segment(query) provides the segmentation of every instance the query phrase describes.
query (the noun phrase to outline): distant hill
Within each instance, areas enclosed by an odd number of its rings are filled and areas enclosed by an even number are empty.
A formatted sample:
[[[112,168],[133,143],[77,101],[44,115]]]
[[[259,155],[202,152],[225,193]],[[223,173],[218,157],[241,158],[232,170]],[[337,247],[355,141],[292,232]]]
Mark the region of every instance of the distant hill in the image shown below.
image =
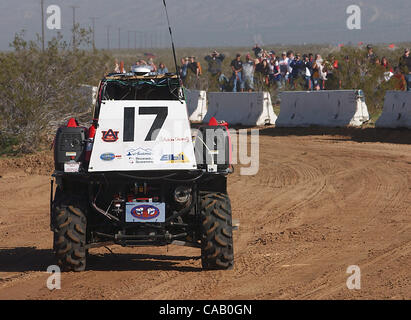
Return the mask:
[[[362,30],[349,31],[346,27],[347,16],[346,11],[347,6],[353,4],[353,0],[296,0],[292,1],[262,0],[167,0],[169,13],[177,44],[181,46],[240,46],[249,45],[254,42],[266,43],[336,43],[352,41],[385,42],[410,41],[411,19],[411,0],[395,0],[391,1],[375,0],[359,1],[358,5],[362,8]],[[127,30],[137,30],[144,33],[138,36],[138,42],[150,46],[152,41],[164,45],[168,44],[165,16],[161,0],[89,0],[85,1],[75,0],[46,0],[46,5],[59,4],[63,11],[63,22],[64,34],[69,36],[72,20],[72,11],[69,5],[78,5],[77,14],[77,21],[83,25],[90,25],[90,16],[98,16],[96,38],[98,47],[106,47],[106,25],[112,25],[111,36],[112,47],[118,47],[118,27],[122,28],[122,47],[127,46]],[[23,28],[28,29],[28,37],[33,37],[36,32],[40,33],[40,0],[18,0],[16,1],[3,1],[0,5],[0,50],[6,49],[15,32]],[[46,36],[50,37],[53,33],[48,31]],[[130,41],[134,46],[134,34]]]

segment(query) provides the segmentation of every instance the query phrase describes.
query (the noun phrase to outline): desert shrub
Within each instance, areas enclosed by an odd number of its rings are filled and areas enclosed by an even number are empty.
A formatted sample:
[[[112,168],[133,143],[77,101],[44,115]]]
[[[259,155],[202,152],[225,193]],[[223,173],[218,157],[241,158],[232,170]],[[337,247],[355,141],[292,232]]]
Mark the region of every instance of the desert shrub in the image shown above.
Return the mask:
[[[39,149],[51,140],[55,132],[56,127],[70,116],[77,116],[91,109],[87,102],[87,97],[81,93],[81,85],[86,84],[97,85],[99,80],[112,64],[110,56],[97,51],[87,51],[83,49],[72,50],[60,35],[52,39],[44,53],[41,49],[40,40],[27,42],[24,38],[24,31],[16,35],[12,44],[13,52],[0,53],[0,91],[2,95],[0,102],[0,136],[3,137],[0,144],[1,151],[9,150],[10,144],[14,143],[13,152],[29,153]],[[83,29],[79,29],[77,36],[79,46],[87,40],[88,33]]]

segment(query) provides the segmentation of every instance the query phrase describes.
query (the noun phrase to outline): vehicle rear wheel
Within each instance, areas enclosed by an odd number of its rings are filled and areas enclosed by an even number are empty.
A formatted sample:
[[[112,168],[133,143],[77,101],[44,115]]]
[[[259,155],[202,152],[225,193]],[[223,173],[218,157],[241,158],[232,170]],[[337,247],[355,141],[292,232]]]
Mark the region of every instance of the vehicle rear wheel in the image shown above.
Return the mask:
[[[63,197],[59,196],[59,201],[53,206],[54,220],[54,229],[53,246],[57,261],[57,263],[62,270],[63,271],[84,271],[86,267],[86,259],[87,253],[85,248],[86,242],[86,238],[87,218],[86,220],[84,205],[76,198],[68,196]]]
[[[201,202],[201,208],[202,224],[201,228],[202,232],[201,255],[203,268],[213,270],[227,270],[232,269],[234,264],[233,243],[232,226],[231,205],[229,197],[225,193],[209,192],[200,192]]]

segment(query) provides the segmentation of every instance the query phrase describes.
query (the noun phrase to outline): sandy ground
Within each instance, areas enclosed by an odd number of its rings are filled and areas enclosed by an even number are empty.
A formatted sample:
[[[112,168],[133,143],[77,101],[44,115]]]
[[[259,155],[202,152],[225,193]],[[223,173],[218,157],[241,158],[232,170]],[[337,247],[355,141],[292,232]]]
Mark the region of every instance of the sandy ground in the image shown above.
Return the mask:
[[[241,222],[240,230],[235,233],[235,268],[231,271],[206,272],[201,270],[199,250],[181,247],[157,248],[122,248],[118,246],[96,249],[91,250],[88,271],[81,273],[65,273],[62,277],[62,289],[51,292],[46,287],[47,267],[54,263],[52,251],[52,234],[49,230],[49,207],[51,155],[46,153],[20,159],[0,159],[0,299],[411,299],[411,131],[388,131],[340,129],[308,129],[268,129],[260,131],[260,170],[256,176],[239,176],[239,170],[229,178],[229,193],[232,200],[233,216]],[[361,290],[349,290],[345,284],[349,276],[346,272],[349,265],[358,265],[361,269]]]

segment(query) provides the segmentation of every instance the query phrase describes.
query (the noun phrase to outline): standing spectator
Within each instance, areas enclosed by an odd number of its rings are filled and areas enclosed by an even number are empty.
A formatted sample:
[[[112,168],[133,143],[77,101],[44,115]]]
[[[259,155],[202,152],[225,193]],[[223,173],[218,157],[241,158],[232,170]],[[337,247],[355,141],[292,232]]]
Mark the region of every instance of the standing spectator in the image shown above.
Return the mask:
[[[212,54],[208,55],[204,58],[208,63],[208,72],[214,77],[218,77],[221,75],[222,71],[222,63],[225,58],[225,54],[221,54],[216,51],[215,50]]]
[[[290,86],[293,86],[293,75],[292,77],[293,68],[291,64],[292,64],[295,59],[294,52],[291,50],[287,52],[288,62],[288,79]]]
[[[114,73],[120,73],[120,65],[117,59],[115,59],[115,62]]]
[[[201,76],[201,69],[199,64],[196,60],[196,57],[192,56],[190,58],[189,56],[188,73],[186,83],[187,83],[187,87],[191,89],[196,89],[198,90],[200,86],[199,79],[200,74]]]
[[[254,53],[256,58],[260,58],[262,55],[263,51],[262,47],[261,49],[257,43],[253,49],[252,49]]]
[[[384,73],[384,77],[385,81],[389,81],[392,76],[394,75],[393,70],[388,61],[388,60],[384,55],[381,60],[381,65],[383,69]]]
[[[157,72],[157,67],[154,62],[153,59],[154,58],[149,58],[148,63],[149,68],[150,66],[151,72]]]
[[[376,57],[375,53],[374,53],[372,45],[368,44],[370,45],[367,45],[367,56],[366,56],[369,61],[369,62],[373,63],[375,61]]]
[[[253,60],[251,59],[251,55],[247,53],[245,62],[243,65],[243,78],[245,90],[252,92],[254,89],[254,80],[255,64]]]
[[[275,83],[279,89],[280,87],[281,89],[281,74],[279,66],[279,62],[274,51],[271,51],[270,53],[269,68],[269,82],[271,83]]]
[[[200,68],[199,64],[196,60],[196,57],[192,56],[188,58],[190,59],[190,61],[189,65],[189,69],[196,77],[197,78],[199,77],[201,72],[200,73]]]
[[[309,57],[310,56],[304,55],[303,58],[303,65],[304,67],[303,74],[305,81],[306,89],[310,91],[313,89],[312,79],[313,67],[312,62],[310,62]]]
[[[400,70],[403,74],[407,83],[407,91],[411,91],[411,64],[410,49],[406,48],[408,49],[405,49],[404,54],[400,59],[399,62],[399,66]]]
[[[388,61],[388,60],[385,56],[383,57],[382,57],[381,61],[381,65],[384,67],[385,71],[388,71],[392,73],[393,71],[392,67],[391,66]]]
[[[184,85],[186,85],[186,80],[188,73],[189,59],[187,56],[186,58],[182,58],[181,61],[180,73],[180,77]]]
[[[286,52],[283,52],[282,55],[281,60],[280,58],[279,64],[281,76],[281,85],[284,86],[285,86],[285,84],[288,79],[288,65],[289,63],[288,58]]]
[[[399,67],[395,67],[394,72],[394,74],[392,78],[392,81],[394,81],[395,90],[406,91],[407,85],[407,83],[405,77],[402,73]]]
[[[314,57],[312,53],[310,53],[308,54],[309,60],[311,63],[312,65],[314,62]]]
[[[158,74],[167,74],[168,72],[168,68],[164,65],[165,64],[161,62],[159,65],[159,69],[157,71]]]
[[[304,66],[303,62],[301,58],[301,54],[299,53],[297,53],[295,57],[295,59],[290,62],[290,66],[292,69],[290,80],[290,86],[291,84],[294,88],[295,87],[294,83],[303,72]]]
[[[238,53],[236,56],[236,59],[232,60],[231,65],[231,66],[233,73],[233,92],[237,92],[237,88],[239,84],[240,88],[240,89],[243,93],[244,89],[244,83],[242,78],[243,64],[242,60],[241,59],[241,54]]]
[[[268,85],[269,83],[269,64],[267,60],[268,59],[262,59],[256,66],[255,72],[259,74],[258,80],[258,84],[261,85],[263,84]]]
[[[315,58],[315,61],[313,67],[313,77],[314,87],[323,90],[325,89],[325,81],[327,80],[326,75],[326,73],[324,69],[324,62],[321,56],[322,55],[317,54]]]

